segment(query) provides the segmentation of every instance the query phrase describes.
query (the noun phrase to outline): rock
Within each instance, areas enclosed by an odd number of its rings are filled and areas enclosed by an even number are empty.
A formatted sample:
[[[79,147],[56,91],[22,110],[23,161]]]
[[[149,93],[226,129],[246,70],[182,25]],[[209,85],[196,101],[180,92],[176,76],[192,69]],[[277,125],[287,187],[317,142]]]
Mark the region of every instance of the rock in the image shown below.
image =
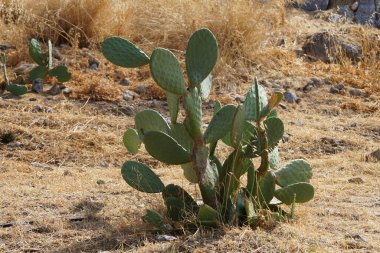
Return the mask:
[[[90,68],[91,69],[96,70],[98,69],[100,65],[100,61],[95,58],[91,57],[88,60],[88,64]]]
[[[64,88],[62,92],[63,92],[63,94],[67,95],[71,93],[73,91],[69,88]]]
[[[161,241],[173,241],[177,239],[176,237],[167,235],[157,235],[156,238],[156,240]]]
[[[343,94],[345,92],[345,88],[343,84],[338,84],[330,88],[330,93],[335,94]]]
[[[350,9],[354,12],[356,12],[359,6],[359,2],[357,1],[355,2],[350,5]]]
[[[285,104],[281,103],[280,102],[279,107],[281,107],[281,108],[286,110],[287,108],[287,106]]]
[[[350,6],[346,5],[341,5],[343,6],[339,6],[337,10],[337,13],[342,16],[347,20],[352,21],[354,19],[355,15],[353,11],[351,10]]]
[[[337,24],[338,23],[342,23],[346,21],[346,18],[342,15],[335,13],[333,13],[328,16],[328,20],[329,22]]]
[[[288,91],[287,90],[284,94],[284,98],[286,102],[287,101],[289,103],[296,103],[298,99],[296,95],[297,94],[292,93]]]
[[[128,91],[123,94],[123,99],[126,101],[132,101],[134,98],[132,94]]]
[[[43,109],[44,108],[40,105],[36,105],[34,108],[34,111],[42,111]]]
[[[368,95],[365,91],[355,88],[351,88],[349,91],[349,92],[351,96],[362,97],[368,97]]]
[[[369,162],[379,162],[380,160],[380,149],[376,149],[378,150],[374,151],[368,155],[366,157],[366,161]]]
[[[63,58],[61,53],[60,52],[58,48],[54,47],[53,46],[52,53],[52,57],[58,60],[62,60],[62,58]]]
[[[98,179],[96,183],[99,185],[104,185],[106,182],[103,180],[99,179],[99,181]]]
[[[374,15],[374,14],[376,11],[376,1],[378,0],[360,0],[359,3],[358,7],[355,13],[355,22],[359,23],[360,24],[373,24],[374,20],[373,21]]]
[[[315,60],[320,60],[326,63],[336,62],[339,58],[342,53],[354,62],[357,62],[361,57],[361,53],[358,47],[354,45],[345,42],[335,35],[333,35],[326,31],[321,32],[309,35],[305,43],[302,47],[302,51],[310,57]]]
[[[312,11],[323,10],[327,10],[329,2],[329,0],[305,0],[301,3],[300,8],[306,11]]]
[[[239,103],[244,103],[245,101],[245,97],[244,96],[236,95],[235,97],[235,101]]]
[[[4,51],[7,50],[12,49],[16,49],[16,46],[8,44],[0,44],[0,50]]]
[[[47,92],[47,94],[54,96],[60,94],[61,92],[60,86],[56,84],[52,86]]]
[[[369,241],[358,234],[348,234],[344,237],[349,238],[351,238],[358,242],[367,242]]]
[[[39,78],[35,80],[32,83],[32,91],[38,93],[42,93],[43,91],[43,83],[42,79]]]
[[[125,86],[129,86],[131,84],[131,80],[127,78],[123,78],[119,81],[120,85]]]
[[[32,161],[31,166],[38,168],[40,168],[44,170],[49,170],[49,171],[53,170],[51,167],[47,166],[45,166],[37,162],[33,162]]]
[[[65,170],[63,174],[65,176],[72,176],[72,173],[70,171],[66,170]]]
[[[364,180],[362,178],[356,177],[357,178],[352,178],[348,180],[349,183],[362,184],[364,183]]]
[[[37,66],[36,64],[21,64],[17,65],[13,70],[14,72],[17,76],[21,75],[24,76],[28,76],[30,72],[33,68]]]
[[[325,82],[325,80],[322,80],[318,78],[314,77],[313,76],[303,88],[302,87],[303,92],[307,93],[308,92],[314,89],[315,88],[323,86]]]
[[[32,97],[33,98],[31,98],[28,100],[32,102],[37,101],[37,99]]]
[[[150,85],[148,84],[143,84],[141,85],[134,90],[139,94],[143,94]]]

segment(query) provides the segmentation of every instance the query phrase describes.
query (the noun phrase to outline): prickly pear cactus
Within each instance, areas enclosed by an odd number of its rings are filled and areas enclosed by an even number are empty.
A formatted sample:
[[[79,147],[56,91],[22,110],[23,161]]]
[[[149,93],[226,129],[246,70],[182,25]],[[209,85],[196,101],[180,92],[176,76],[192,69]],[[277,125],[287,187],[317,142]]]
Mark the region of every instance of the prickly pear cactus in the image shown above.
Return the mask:
[[[2,55],[2,66],[5,83],[5,90],[9,91],[12,94],[16,96],[20,96],[26,94],[27,92],[28,91],[26,86],[18,84],[11,84],[7,73],[6,62],[6,56],[4,52]]]
[[[284,134],[284,125],[278,116],[276,108],[284,97],[282,93],[274,92],[269,99],[264,87],[259,84],[257,78],[247,94],[244,104],[222,106],[219,102],[215,103],[213,116],[206,126],[202,114],[202,101],[207,100],[212,88],[212,71],[217,61],[218,48],[215,36],[207,29],[200,29],[193,34],[189,41],[185,55],[186,73],[189,80],[185,80],[181,66],[175,55],[167,49],[158,48],[153,51],[150,57],[129,41],[116,37],[107,38],[102,45],[102,52],[108,60],[122,67],[137,67],[149,64],[152,77],[167,94],[170,119],[170,123],[159,113],[153,110],[145,110],[135,115],[135,129],[130,128],[124,133],[123,142],[128,151],[132,154],[138,153],[142,144],[151,156],[164,164],[179,165],[182,169],[186,179],[198,185],[203,203],[199,205],[184,188],[171,184],[165,186],[158,176],[145,164],[135,161],[127,161],[122,167],[122,176],[130,186],[142,192],[153,193],[161,192],[166,206],[166,215],[172,222],[182,222],[187,229],[198,225],[216,227],[222,224],[257,224],[262,214],[278,217],[284,213],[278,205],[293,205],[310,201],[314,195],[314,189],[310,182],[312,175],[310,164],[303,160],[295,160],[281,166],[280,154],[278,146]],[[150,223],[160,231],[166,231],[174,224],[164,224],[165,220],[162,215],[148,208],[143,220]],[[220,162],[221,152],[217,145],[223,141],[232,150],[224,162]],[[182,104],[184,113],[180,113]],[[184,116],[181,123],[180,114]]]

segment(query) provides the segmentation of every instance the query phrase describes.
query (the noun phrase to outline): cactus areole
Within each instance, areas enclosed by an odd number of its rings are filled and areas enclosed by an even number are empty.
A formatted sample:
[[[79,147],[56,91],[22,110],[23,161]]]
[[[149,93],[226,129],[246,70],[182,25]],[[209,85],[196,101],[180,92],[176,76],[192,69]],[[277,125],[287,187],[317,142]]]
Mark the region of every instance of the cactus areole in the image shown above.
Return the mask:
[[[213,117],[205,130],[203,129],[202,102],[207,99],[212,87],[211,73],[218,59],[218,45],[215,37],[209,29],[200,29],[193,34],[189,40],[185,56],[186,69],[188,80],[185,80],[180,64],[175,55],[167,49],[158,48],[153,51],[150,57],[131,42],[118,37],[107,38],[102,44],[102,51],[105,57],[114,64],[124,67],[137,67],[149,65],[152,76],[159,86],[166,91],[171,123],[167,123],[163,116],[154,110],[144,110],[135,115],[135,129],[127,129],[123,139],[124,145],[130,153],[136,154],[143,144],[150,155],[161,162],[179,166],[183,169],[185,178],[199,186],[203,202],[200,206],[186,191],[179,186],[172,184],[165,186],[148,166],[136,161],[127,161],[122,168],[122,176],[130,186],[142,192],[153,193],[161,192],[167,208],[167,217],[172,221],[180,221],[188,228],[199,225],[215,227],[222,224],[256,224],[266,214],[271,213],[273,217],[284,217],[285,212],[279,205],[292,205],[309,201],[314,197],[314,189],[310,182],[312,175],[310,164],[303,160],[293,160],[281,167],[278,146],[284,134],[284,124],[277,115],[276,109],[283,97],[282,93],[274,92],[268,100],[265,88],[256,80],[247,94],[243,105],[222,105],[215,101]],[[149,209],[143,220],[149,222],[159,230],[167,229],[162,215]],[[223,143],[230,147],[231,153],[222,164],[218,157],[218,144]],[[181,123],[178,119],[178,114],[181,109],[187,113]],[[261,162],[254,163],[255,158]]]

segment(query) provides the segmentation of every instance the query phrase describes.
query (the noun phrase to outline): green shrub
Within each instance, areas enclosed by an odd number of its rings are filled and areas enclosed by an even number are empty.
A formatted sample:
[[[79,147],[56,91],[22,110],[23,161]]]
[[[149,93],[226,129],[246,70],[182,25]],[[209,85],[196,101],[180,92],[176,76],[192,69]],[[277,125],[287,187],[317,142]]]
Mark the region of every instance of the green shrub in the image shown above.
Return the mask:
[[[102,44],[102,51],[105,57],[114,64],[124,67],[138,67],[149,64],[152,77],[158,85],[166,91],[171,121],[170,125],[157,111],[148,109],[140,112],[135,116],[135,129],[127,129],[123,139],[126,147],[130,153],[136,154],[143,143],[147,152],[156,159],[164,163],[181,166],[185,176],[190,182],[198,184],[203,203],[199,205],[186,191],[179,186],[171,184],[165,186],[158,176],[145,164],[135,161],[126,161],[122,168],[122,176],[129,185],[140,191],[148,193],[161,193],[167,208],[167,216],[173,221],[180,221],[187,227],[201,225],[214,227],[223,224],[254,224],[259,221],[264,213],[281,216],[279,204],[293,205],[311,200],[314,195],[314,187],[308,182],[312,176],[310,164],[303,160],[295,160],[288,163],[284,167],[279,167],[279,159],[278,144],[284,133],[284,123],[278,118],[276,109],[284,94],[276,92],[268,99],[264,88],[258,84],[257,79],[247,94],[244,104],[223,106],[217,102],[214,107],[214,117],[203,132],[202,103],[210,93],[212,85],[211,72],[217,62],[218,54],[217,42],[213,34],[207,29],[200,29],[191,36],[186,51],[186,69],[188,81],[184,79],[180,65],[173,53],[166,49],[160,48],[155,49],[150,57],[132,43],[119,37],[108,38]],[[152,209],[142,218],[160,230],[165,230],[163,217]],[[223,163],[219,160],[217,145],[222,142],[231,147],[232,151]],[[185,119],[179,123],[178,116],[181,103],[186,113]],[[255,168],[253,160],[260,159],[260,165]],[[243,184],[243,177],[247,177],[246,184]],[[197,217],[194,222],[190,217]]]

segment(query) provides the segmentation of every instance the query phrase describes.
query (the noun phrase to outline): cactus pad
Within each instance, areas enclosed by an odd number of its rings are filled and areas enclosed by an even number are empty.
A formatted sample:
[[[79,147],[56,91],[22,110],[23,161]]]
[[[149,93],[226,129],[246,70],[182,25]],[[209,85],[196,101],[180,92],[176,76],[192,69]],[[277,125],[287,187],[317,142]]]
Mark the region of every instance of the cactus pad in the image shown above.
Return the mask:
[[[206,79],[202,81],[202,82],[198,87],[200,93],[201,99],[205,101],[209,96],[211,92],[212,84],[212,75],[210,74]]]
[[[280,159],[278,147],[274,148],[269,154],[269,164],[272,169],[278,169],[278,165],[280,161]]]
[[[182,124],[173,124],[170,131],[170,136],[174,138],[178,143],[190,153],[193,150],[194,142],[187,131],[185,126]]]
[[[233,105],[227,105],[218,110],[218,111],[214,116],[204,134],[204,139],[205,143],[212,143],[224,137],[229,132],[235,115],[236,109],[237,108]]]
[[[263,109],[260,116],[262,118],[266,117],[275,107],[277,107],[282,100],[283,98],[283,93],[279,92],[274,92],[271,96],[268,102],[268,103]]]
[[[278,145],[279,141],[282,139],[284,132],[284,125],[282,121],[278,118],[273,118],[275,117],[271,118],[267,118],[264,122],[265,127],[268,138],[268,145],[269,149],[273,149],[274,147]]]
[[[56,77],[58,81],[62,83],[65,82],[69,81],[71,78],[71,73],[69,73],[67,67],[61,65],[54,68],[49,71],[49,75],[52,76]]]
[[[135,119],[135,127],[137,131],[140,138],[141,139],[143,139],[145,133],[149,132],[150,131],[158,131],[166,133],[169,133],[170,129],[168,124],[162,116],[157,112],[153,110],[149,109],[140,112],[136,114]]]
[[[187,114],[187,120],[185,125],[187,130],[191,136],[191,137],[196,138],[197,138],[201,135],[202,117],[201,105],[202,103],[197,90],[195,87],[186,97],[184,106],[186,110]]]
[[[188,212],[194,213],[198,212],[199,207],[192,197],[185,190],[179,186],[172,184],[168,184],[165,188],[162,193],[164,201],[170,197],[174,197],[177,198],[183,202],[184,204],[184,209]]]
[[[34,68],[33,68],[29,74],[28,80],[31,82],[39,78],[43,79],[47,76],[48,72],[48,69],[44,66],[38,66]]]
[[[182,164],[181,167],[183,169],[184,173],[184,177],[191,183],[198,183],[198,179],[196,173],[194,169],[193,163],[185,163],[187,164]]]
[[[209,206],[205,204],[206,205],[201,206],[198,213],[198,219],[201,225],[211,227],[216,227],[218,226],[219,214],[216,210]]]
[[[154,50],[151,57],[150,68],[152,76],[155,82],[162,88],[167,91],[178,95],[182,95],[186,94],[186,89],[185,82],[180,65],[177,59],[173,53],[166,49],[160,48]]]
[[[179,110],[179,106],[180,98],[177,94],[169,93],[171,92],[166,92],[167,102],[168,104],[171,121],[171,124],[176,124]]]
[[[246,114],[245,109],[243,105],[240,105],[237,109],[235,114],[231,129],[231,143],[234,148],[236,148],[239,146],[242,139],[244,130]]]
[[[309,182],[312,176],[312,170],[310,166],[306,161],[301,159],[297,159],[290,162],[280,169],[278,169],[275,173],[276,177],[276,181],[280,186],[284,187],[293,184],[303,182]]]
[[[130,128],[124,133],[123,137],[123,141],[124,145],[130,153],[135,154],[137,154],[141,145],[141,141],[136,130],[131,128]]]
[[[101,46],[102,52],[106,59],[107,59],[114,64],[122,67],[131,68],[139,67],[145,65],[149,64],[150,59],[144,52],[132,43],[127,40],[123,39],[119,37],[110,37],[103,42]]]
[[[32,59],[39,65],[45,65],[46,61],[46,58],[42,51],[41,47],[39,43],[36,39],[32,39],[29,44],[29,53]]]
[[[157,193],[162,192],[165,187],[160,179],[149,167],[144,164],[134,161],[126,161],[123,166],[121,172],[124,179],[130,186],[142,192],[151,193]]]
[[[187,73],[189,80],[192,85],[198,85],[207,78],[216,64],[218,56],[218,45],[215,37],[210,30],[206,29],[200,29],[194,33],[189,40],[187,47],[186,54],[186,67]]]
[[[303,203],[308,201],[312,199],[314,195],[314,189],[312,185],[308,183],[295,183],[297,184],[292,184],[287,186],[283,188],[281,188],[275,191],[274,196],[279,200],[288,205],[292,204],[294,200],[294,195],[295,197],[295,202],[298,203]]]
[[[175,140],[170,136],[166,133],[154,131],[149,132],[145,133],[143,141],[146,149],[151,156],[164,163],[178,165],[187,163],[191,161],[190,153],[189,153]]]
[[[17,84],[10,84],[6,86],[6,90],[13,94],[13,95],[18,96],[24,95],[28,91],[26,86]]]
[[[165,229],[164,220],[162,216],[157,212],[153,210],[149,209],[147,209],[146,212],[147,212],[145,216],[142,217],[143,221],[151,224],[157,229],[160,231],[164,231]]]
[[[181,199],[174,197],[170,196],[165,199],[164,199],[167,209],[168,216],[169,216],[171,220],[175,221],[179,221],[184,219],[185,218],[185,214],[184,210],[185,206],[184,202],[180,200]]]
[[[246,96],[246,98],[244,104],[246,112],[246,119],[256,121],[258,116],[259,116],[264,107],[266,107],[268,103],[268,101],[265,90],[261,85],[257,85],[258,89],[259,101],[259,108],[256,108],[256,85],[253,85],[248,92]]]

